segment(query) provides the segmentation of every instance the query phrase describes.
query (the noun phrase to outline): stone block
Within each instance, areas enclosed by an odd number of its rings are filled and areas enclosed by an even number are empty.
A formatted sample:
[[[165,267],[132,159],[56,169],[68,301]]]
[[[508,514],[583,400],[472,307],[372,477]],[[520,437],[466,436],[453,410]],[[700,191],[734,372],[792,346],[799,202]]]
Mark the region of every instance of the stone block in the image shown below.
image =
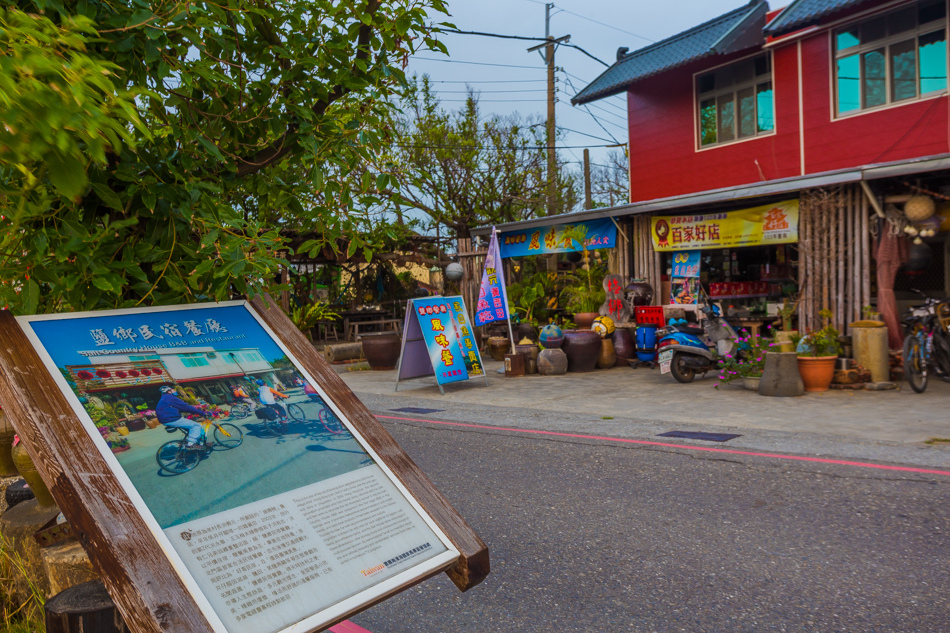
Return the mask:
[[[894,390],[898,388],[897,383],[893,382],[881,381],[876,382],[870,382],[865,385],[865,390]]]
[[[793,352],[767,352],[762,376],[760,381],[758,393],[763,396],[784,397],[792,397],[804,395],[804,386],[798,368],[797,355]]]
[[[50,594],[55,595],[69,588],[80,584],[98,579],[99,575],[94,569],[88,556],[77,540],[71,539],[40,550],[50,587]]]

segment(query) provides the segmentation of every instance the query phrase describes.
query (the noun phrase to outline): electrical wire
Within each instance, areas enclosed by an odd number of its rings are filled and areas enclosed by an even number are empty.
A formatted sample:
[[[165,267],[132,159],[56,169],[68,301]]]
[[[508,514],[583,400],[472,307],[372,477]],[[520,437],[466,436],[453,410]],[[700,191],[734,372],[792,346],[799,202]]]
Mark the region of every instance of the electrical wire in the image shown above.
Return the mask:
[[[609,139],[600,137],[583,132],[578,131],[557,125],[557,129],[563,130],[572,133],[577,134],[588,137],[607,142],[614,142],[616,139]]]
[[[546,79],[530,79],[526,80],[480,80],[476,81],[454,80],[430,80],[430,83],[455,83],[466,84],[495,83],[537,83],[546,82]]]
[[[651,43],[655,43],[655,40],[643,36],[620,28],[606,23],[601,22],[585,16],[560,7],[558,7],[561,11],[596,24],[633,36],[644,40]]]
[[[486,66],[499,67],[520,68],[536,70],[542,70],[544,67],[534,66],[517,65],[467,61],[448,59],[442,59],[412,56],[409,60],[433,61],[437,62],[452,63]]]

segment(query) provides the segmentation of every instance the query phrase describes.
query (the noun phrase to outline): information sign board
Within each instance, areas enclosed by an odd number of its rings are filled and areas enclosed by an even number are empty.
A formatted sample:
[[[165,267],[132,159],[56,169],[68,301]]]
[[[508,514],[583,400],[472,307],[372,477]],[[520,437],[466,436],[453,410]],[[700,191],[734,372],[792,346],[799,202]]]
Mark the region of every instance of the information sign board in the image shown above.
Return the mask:
[[[464,523],[414,466],[406,470],[396,445],[328,367],[319,366],[318,357],[279,309],[257,301],[199,305],[13,318],[0,312],[0,334],[6,342],[0,353],[0,400],[74,528],[90,541],[84,543],[132,630],[177,630],[249,633],[317,630],[445,569],[463,590],[487,575],[487,550],[479,551],[477,536],[458,527]],[[157,420],[158,426],[129,434],[127,442],[105,430],[115,417]],[[460,557],[477,567],[476,578],[453,571]]]
[[[400,381],[408,379],[435,375],[440,391],[444,394],[443,384],[467,380],[474,376],[484,376],[484,368],[473,334],[463,298],[459,296],[409,299],[403,330],[402,347],[397,374],[396,390]]]

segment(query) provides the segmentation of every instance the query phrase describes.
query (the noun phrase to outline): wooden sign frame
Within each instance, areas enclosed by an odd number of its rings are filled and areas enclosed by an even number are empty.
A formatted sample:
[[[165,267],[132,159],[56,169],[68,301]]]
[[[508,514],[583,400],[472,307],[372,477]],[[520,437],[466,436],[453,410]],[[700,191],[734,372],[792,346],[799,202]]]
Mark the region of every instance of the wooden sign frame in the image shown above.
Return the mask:
[[[154,633],[176,631],[217,633],[226,630],[206,614],[208,606],[191,581],[174,564],[166,544],[159,540],[76,413],[78,398],[64,392],[30,338],[10,312],[0,311],[0,401],[55,499],[104,582],[131,631]],[[439,491],[273,301],[268,297],[251,300],[247,307],[291,355],[297,366],[319,384],[364,444],[387,469],[458,552],[458,558],[420,577],[412,578],[365,603],[351,606],[314,630],[322,630],[444,570],[462,592],[480,583],[490,572],[488,548]]]

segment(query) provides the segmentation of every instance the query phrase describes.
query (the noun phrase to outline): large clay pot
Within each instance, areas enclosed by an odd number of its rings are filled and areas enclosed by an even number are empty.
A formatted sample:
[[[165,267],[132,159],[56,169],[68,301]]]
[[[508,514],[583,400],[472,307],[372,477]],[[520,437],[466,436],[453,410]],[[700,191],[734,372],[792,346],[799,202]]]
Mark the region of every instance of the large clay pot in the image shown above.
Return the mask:
[[[137,418],[135,419],[129,419],[126,425],[129,431],[134,432],[140,431],[146,429],[146,424],[144,418]]]
[[[637,307],[642,306],[648,306],[652,305],[654,294],[654,288],[645,280],[637,279],[631,281],[625,288],[626,297],[631,306]]]
[[[505,355],[509,353],[511,348],[511,342],[509,338],[505,337],[489,337],[488,342],[488,351],[493,360],[503,362],[505,358]]]
[[[601,348],[600,353],[596,362],[596,367],[603,369],[609,368],[614,366],[617,360],[617,356],[614,348],[614,344],[612,338],[603,338],[601,341]]]
[[[12,454],[16,468],[20,475],[27,483],[34,494],[37,501],[40,506],[51,507],[56,505],[48,488],[38,472],[38,471],[22,441],[13,447]]]
[[[8,477],[17,475],[17,470],[12,455],[13,443],[15,431],[4,412],[0,409],[0,477]]]
[[[635,342],[633,336],[629,330],[620,328],[615,331],[612,338],[617,359],[615,364],[619,366],[623,366],[627,365],[629,360],[636,358]]]
[[[576,324],[577,330],[590,330],[594,320],[600,315],[596,312],[587,312],[585,313],[578,313],[574,315],[574,323]]]
[[[558,348],[543,349],[539,354],[537,363],[539,375],[562,375],[566,373],[568,364],[568,360],[566,355],[562,349]]]
[[[595,332],[588,330],[564,330],[565,338],[562,348],[568,358],[568,372],[586,372],[593,371],[596,367],[597,360],[600,354],[601,343],[602,339]]]
[[[535,344],[517,344],[515,348],[516,353],[521,353],[525,359],[525,370],[527,374],[535,374],[538,372],[537,365],[537,361],[540,350],[539,346]]]
[[[372,370],[382,371],[395,369],[399,358],[401,344],[401,340],[398,334],[393,332],[367,334],[362,336],[361,340],[363,353]]]
[[[547,349],[560,348],[564,340],[563,332],[559,326],[555,324],[547,324],[541,331],[539,338],[539,342],[542,347]]]
[[[819,392],[828,391],[834,375],[836,356],[818,357],[810,357],[798,356],[798,367],[804,386],[805,392]]]
[[[527,338],[533,341],[538,341],[538,330],[532,323],[519,323],[517,330],[517,340],[521,340]]]

